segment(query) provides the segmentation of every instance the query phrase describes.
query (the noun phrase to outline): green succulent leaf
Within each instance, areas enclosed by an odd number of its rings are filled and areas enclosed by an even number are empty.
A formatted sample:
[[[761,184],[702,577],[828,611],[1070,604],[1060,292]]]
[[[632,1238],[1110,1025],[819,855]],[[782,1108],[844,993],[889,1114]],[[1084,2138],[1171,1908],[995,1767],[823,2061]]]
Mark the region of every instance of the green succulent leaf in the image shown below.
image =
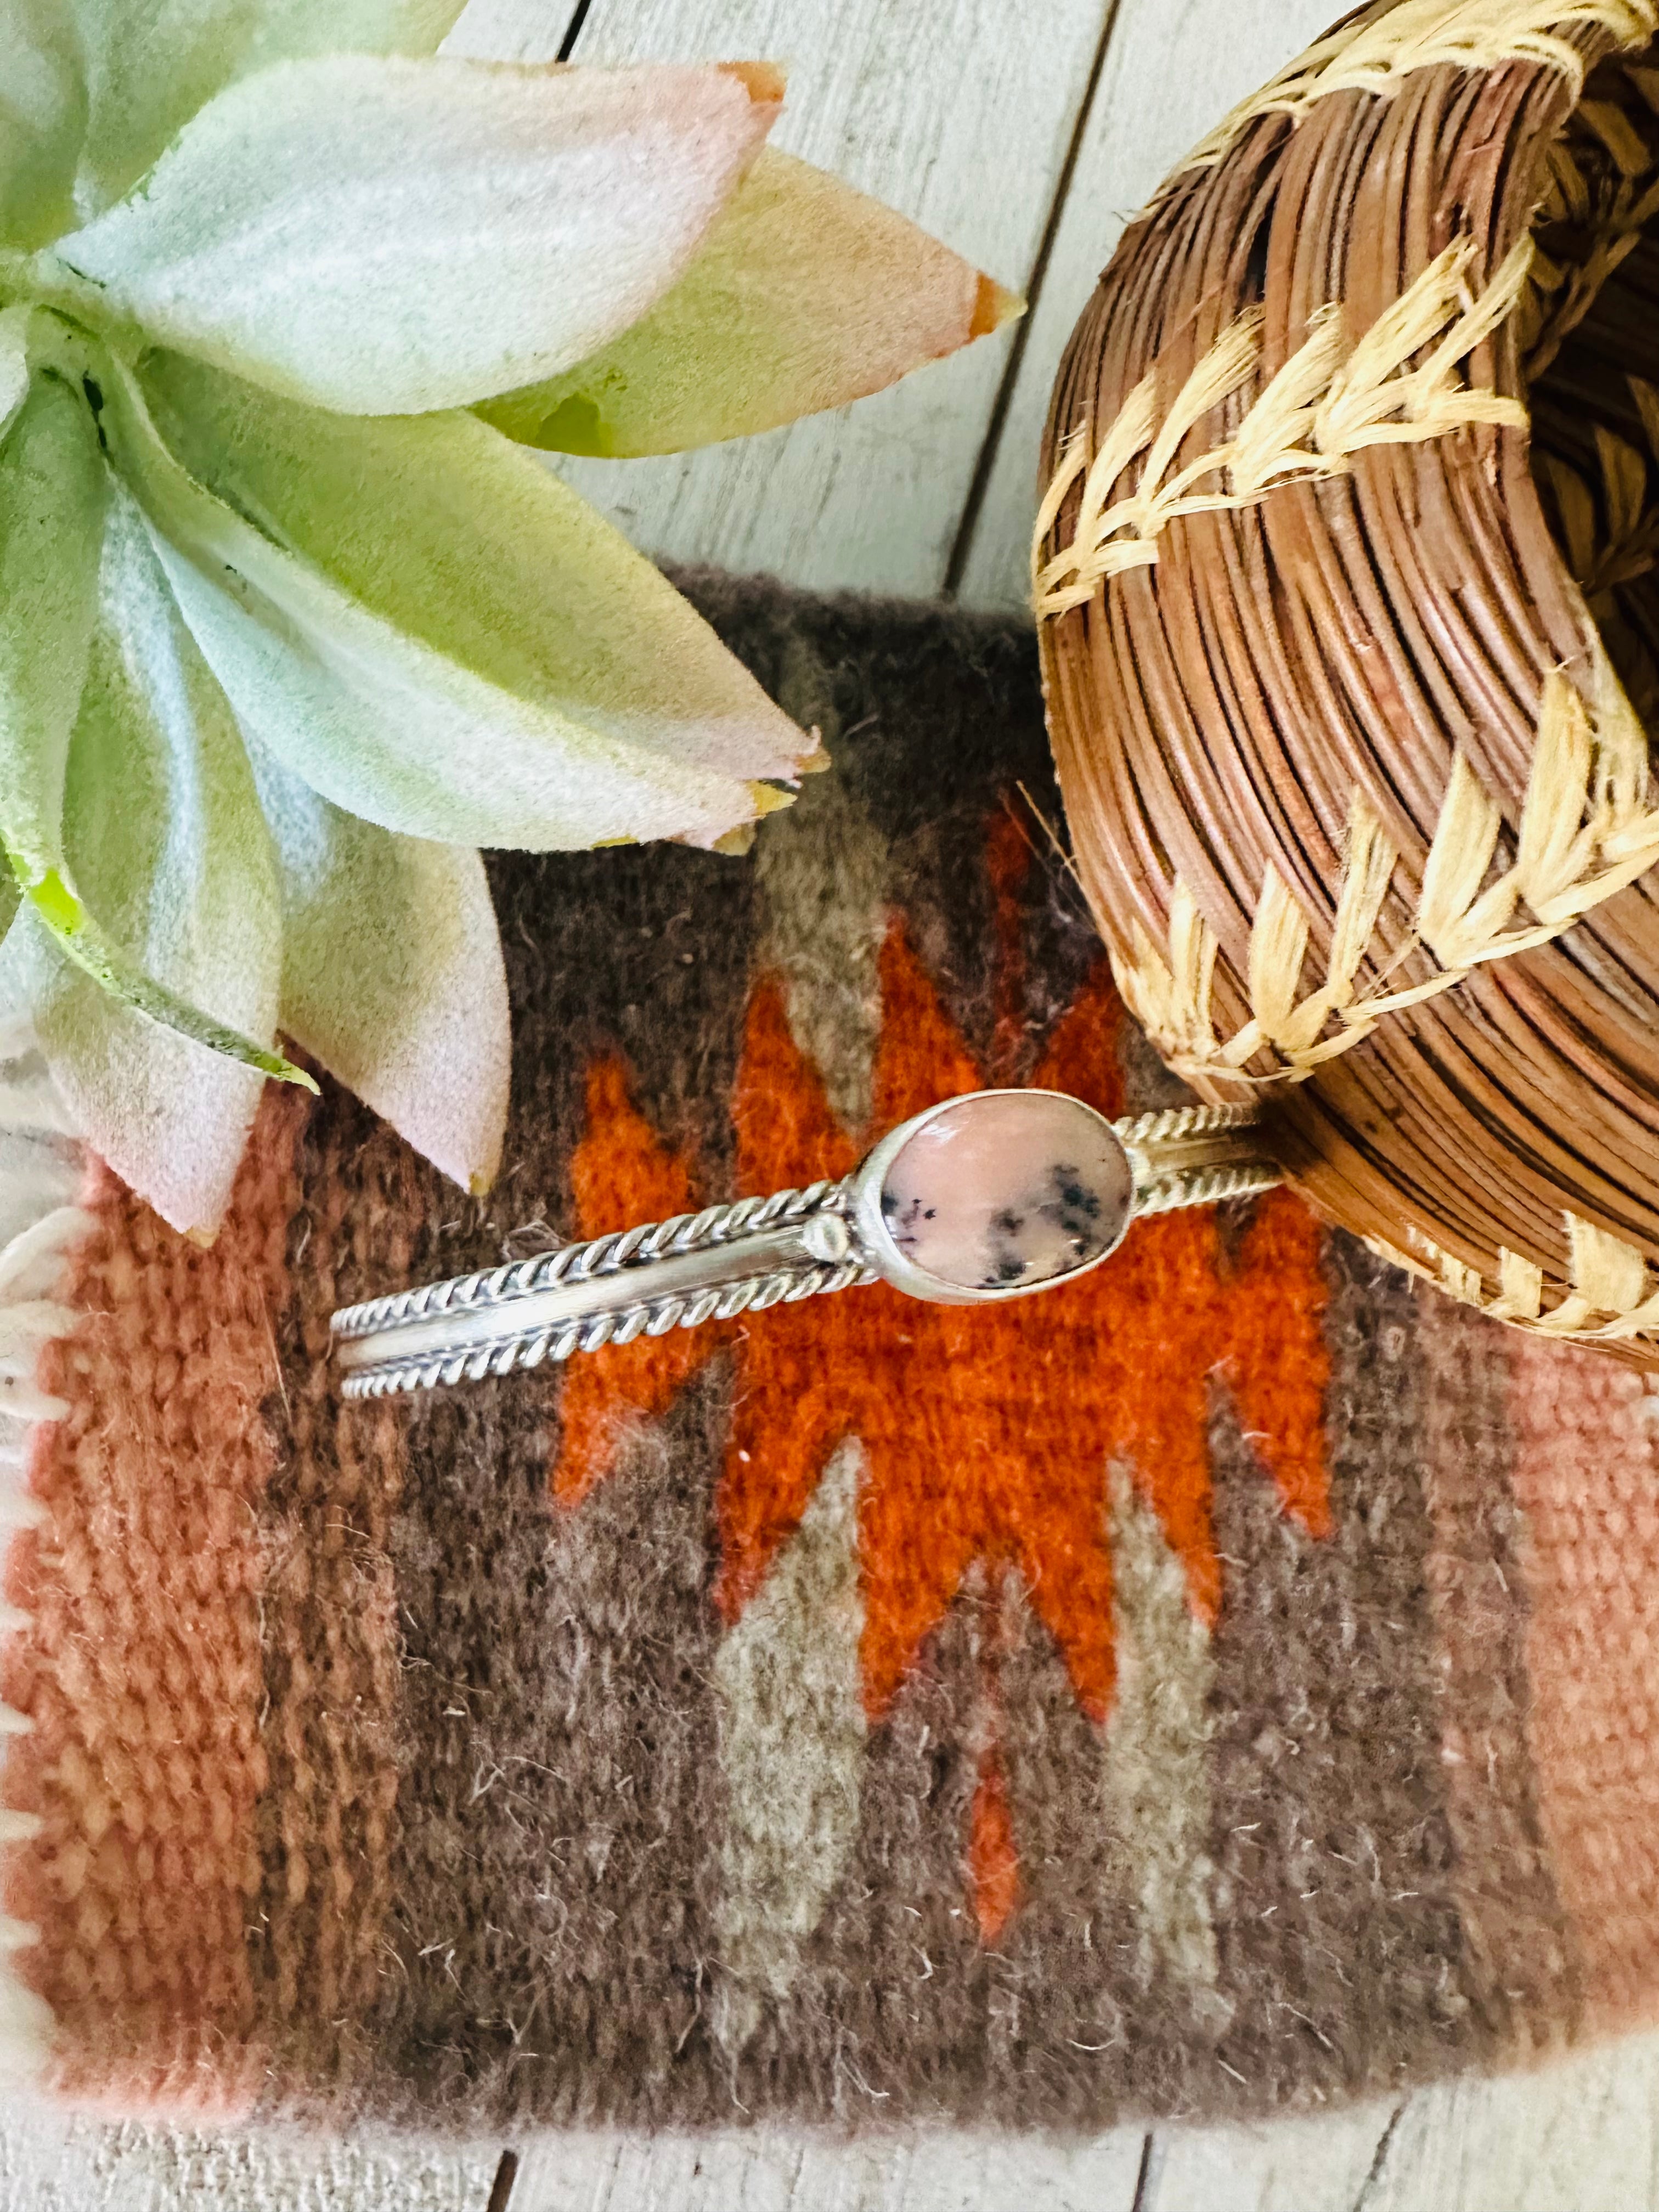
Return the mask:
[[[217,1020],[142,969],[100,926],[63,872],[54,870],[27,881],[13,864],[32,915],[45,925],[65,956],[109,998],[171,1032],[261,1073],[315,1091],[318,1085],[308,1073],[228,1024]]]
[[[823,171],[768,148],[763,150],[684,275],[642,319],[590,358],[560,376],[481,404],[477,411],[512,438],[544,448],[612,457],[669,453],[757,433],[863,396],[999,327],[1022,303],[902,216]]]
[[[281,861],[284,903],[281,1027],[445,1173],[475,1192],[489,1187],[498,1168],[506,1120],[510,1070],[510,1013],[499,936],[482,861],[475,850],[397,836],[331,805],[255,743],[253,767]]]
[[[224,1211],[264,1076],[287,1067],[276,1053],[226,1054],[226,1039],[274,1036],[282,958],[281,899],[276,860],[241,738],[228,705],[183,624],[135,502],[116,486],[104,536],[98,623],[69,761],[64,819],[65,854],[110,933],[137,957],[114,954],[113,972],[96,978],[67,953],[62,932],[77,926],[70,911],[48,916],[38,895],[31,915],[33,1011],[40,1039],[76,1125],[130,1185],[179,1228],[211,1227]],[[191,1034],[181,1033],[175,1010],[182,1001],[192,1010]]]
[[[33,910],[70,960],[106,992],[147,1015],[267,1073],[307,1084],[311,1079],[277,1055],[203,1012],[143,969],[89,908],[70,868],[64,840],[66,769],[86,680],[98,594],[107,478],[89,410],[81,395],[53,374],[37,377],[0,450],[0,833],[12,871]]]
[[[86,105],[75,22],[68,0],[7,0],[0,9],[0,239],[15,247],[34,249],[60,233],[75,219],[71,191],[76,157],[85,125]]]
[[[82,395],[56,375],[41,375],[29,387],[0,447],[0,836],[26,886],[63,866],[62,823],[65,768],[84,681],[95,611],[106,478],[91,416]]]
[[[815,758],[815,744],[780,713],[681,597],[593,511],[514,445],[467,414],[355,421],[285,402],[178,356],[151,362],[143,391],[118,377],[105,417],[116,455],[161,535],[170,579],[194,634],[245,726],[292,771],[341,807],[405,834],[449,842],[544,848],[678,836],[708,843],[785,800],[760,779],[791,779]]]
[[[29,0],[46,12],[71,16],[84,52],[89,113],[76,190],[82,218],[99,213],[130,190],[193,114],[230,82],[276,63],[331,52],[422,55],[434,52],[461,11],[464,0]]]
[[[737,185],[778,112],[774,84],[741,69],[678,67],[570,70],[345,56],[288,64],[232,85],[189,122],[137,191],[55,249],[63,263],[102,288],[109,307],[163,341],[286,394],[351,413],[407,413],[461,405],[568,368],[639,317],[678,276]]]

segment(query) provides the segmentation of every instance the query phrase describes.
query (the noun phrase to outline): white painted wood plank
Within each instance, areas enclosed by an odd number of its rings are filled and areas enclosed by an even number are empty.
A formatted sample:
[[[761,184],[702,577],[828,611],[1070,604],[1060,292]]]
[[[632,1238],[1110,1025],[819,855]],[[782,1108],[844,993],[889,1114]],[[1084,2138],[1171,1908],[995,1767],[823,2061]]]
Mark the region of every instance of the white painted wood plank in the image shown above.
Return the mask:
[[[1121,2130],[1079,2146],[947,2133],[850,2141],[816,2133],[760,2131],[696,2138],[599,2136],[547,2139],[523,2148],[509,2212],[1132,2212],[1144,2138],[1139,2130]]]
[[[1164,2130],[1140,2212],[1659,2212],[1659,2035],[1649,2035],[1589,2052],[1528,2075],[1449,2084],[1418,2092],[1394,2115],[1382,2106],[1256,2128]]]
[[[1659,2036],[1650,2033],[1534,2075],[1437,2087],[1413,2098],[1394,2133],[1363,2212],[1659,2212]]]
[[[538,63],[556,59],[568,30],[577,21],[580,0],[467,0],[441,49],[446,55],[504,61]]]
[[[789,96],[775,141],[890,202],[1002,281],[1020,288],[1029,280],[1105,18],[1108,0],[1048,0],[1038,15],[988,0],[594,0],[574,51],[579,62],[763,57],[789,67]],[[641,462],[561,461],[559,470],[648,552],[749,572],[772,571],[801,585],[930,594],[940,588],[1012,337],[1006,331],[847,410],[704,453]],[[490,0],[475,0],[467,37],[476,50],[487,38]],[[549,1],[549,41],[556,48],[563,11]]]
[[[1029,602],[1029,540],[1036,509],[1039,445],[1049,395],[1064,346],[1127,222],[1174,166],[1228,111],[1316,37],[1343,11],[1338,0],[1122,0],[1030,330],[960,584],[960,599],[976,607],[1024,608]]]
[[[1152,2167],[1138,2212],[1352,2212],[1364,2198],[1366,2183],[1392,2114],[1389,2107],[1370,2105],[1328,2115],[1252,2126],[1164,2129],[1158,2135]],[[1453,2203],[1437,2206],[1435,2212],[1461,2212]]]
[[[70,2118],[49,2107],[9,2103],[0,2109],[0,2205],[7,2212],[485,2212],[500,2154],[493,2145],[434,2151],[392,2142],[264,2133],[228,2135],[130,2123],[113,2124]]]
[[[1531,2076],[1419,2092],[1382,2142],[1390,2115],[1383,2106],[1260,2127],[1161,2130],[1139,2212],[1659,2212],[1659,2036],[1645,2036]],[[545,2138],[525,2148],[509,2212],[1131,2212],[1141,2156],[1141,2132],[1126,2128],[1077,2146],[951,2133],[848,2142],[818,2134],[770,2131],[695,2139],[611,2134]],[[498,2154],[492,2146],[439,2152],[369,2142],[213,2134],[70,2120],[54,2112],[12,2107],[0,2114],[0,2204],[15,2212],[484,2212]]]

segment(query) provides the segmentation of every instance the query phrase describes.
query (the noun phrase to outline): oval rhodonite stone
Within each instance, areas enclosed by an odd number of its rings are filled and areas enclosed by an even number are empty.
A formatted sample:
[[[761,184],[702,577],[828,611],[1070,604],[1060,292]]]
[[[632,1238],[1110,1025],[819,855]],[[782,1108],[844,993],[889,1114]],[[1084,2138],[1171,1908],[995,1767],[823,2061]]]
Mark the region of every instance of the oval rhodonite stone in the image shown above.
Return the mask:
[[[1034,1287],[1090,1265],[1115,1247],[1127,1225],[1133,1199],[1132,1175],[1125,1151],[1109,1127],[1081,1103],[1053,1092],[970,1094],[934,1115],[905,1142],[888,1168],[880,1198],[884,1222],[898,1250],[915,1266],[955,1288],[991,1291]]]

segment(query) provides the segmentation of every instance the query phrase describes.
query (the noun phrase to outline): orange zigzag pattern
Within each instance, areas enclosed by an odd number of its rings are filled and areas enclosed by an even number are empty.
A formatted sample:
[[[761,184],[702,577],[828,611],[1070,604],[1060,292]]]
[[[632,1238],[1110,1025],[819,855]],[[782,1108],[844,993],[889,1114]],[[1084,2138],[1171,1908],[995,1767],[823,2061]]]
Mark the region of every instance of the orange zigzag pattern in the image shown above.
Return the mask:
[[[620,1421],[659,1414],[722,1341],[738,1345],[740,1376],[718,1504],[722,1555],[715,1595],[727,1620],[737,1619],[794,1528],[836,1445],[856,1434],[867,1456],[859,1536],[866,1607],[861,1664],[868,1711],[879,1717],[975,1562],[1017,1568],[1090,1716],[1103,1723],[1113,1694],[1112,1577],[1105,1516],[1109,1466],[1126,1461],[1184,1566],[1194,1610],[1212,1622],[1220,1600],[1206,1437],[1211,1378],[1224,1379],[1286,1509],[1316,1535],[1330,1526],[1322,1410],[1328,1374],[1319,1229],[1299,1200],[1279,1193],[1261,1202],[1237,1252],[1228,1255],[1214,1212],[1197,1209],[1139,1224],[1112,1262],[1078,1283],[997,1309],[921,1305],[882,1285],[772,1310],[732,1325],[613,1348],[574,1364],[564,1383],[555,1491],[574,1503],[613,1464]],[[778,988],[764,981],[753,992],[734,1106],[740,1189],[757,1192],[845,1173],[859,1150],[830,1111],[822,1081],[793,1041]],[[573,1164],[579,1236],[677,1212],[699,1202],[692,1176],[635,1109],[621,1063],[606,1059],[589,1073],[588,1132]],[[881,959],[884,1021],[874,1080],[874,1127],[888,1127],[940,1097],[981,1087],[983,1079],[896,922]],[[1103,966],[1057,1027],[1032,1079],[1115,1113],[1122,1104],[1115,1043],[1121,1012]]]

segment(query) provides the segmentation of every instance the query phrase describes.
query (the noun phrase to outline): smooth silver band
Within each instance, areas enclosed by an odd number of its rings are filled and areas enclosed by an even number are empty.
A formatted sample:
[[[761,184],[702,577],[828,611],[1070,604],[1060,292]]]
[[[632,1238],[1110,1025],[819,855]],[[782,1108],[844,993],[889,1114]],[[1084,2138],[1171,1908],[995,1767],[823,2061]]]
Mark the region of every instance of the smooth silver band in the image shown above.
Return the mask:
[[[947,1101],[885,1137],[851,1176],[618,1231],[488,1270],[377,1298],[337,1311],[331,1324],[344,1396],[356,1399],[456,1383],[566,1359],[573,1354],[884,1279],[921,1298],[968,1304],[1033,1295],[1085,1271],[1011,1289],[964,1290],[923,1275],[897,1252],[881,1220],[881,1180],[898,1146],[927,1120],[960,1101]],[[1123,1225],[1141,1216],[1262,1191],[1283,1179],[1257,1139],[1250,1108],[1178,1108],[1104,1125],[1121,1145],[1133,1176],[1133,1198]]]

